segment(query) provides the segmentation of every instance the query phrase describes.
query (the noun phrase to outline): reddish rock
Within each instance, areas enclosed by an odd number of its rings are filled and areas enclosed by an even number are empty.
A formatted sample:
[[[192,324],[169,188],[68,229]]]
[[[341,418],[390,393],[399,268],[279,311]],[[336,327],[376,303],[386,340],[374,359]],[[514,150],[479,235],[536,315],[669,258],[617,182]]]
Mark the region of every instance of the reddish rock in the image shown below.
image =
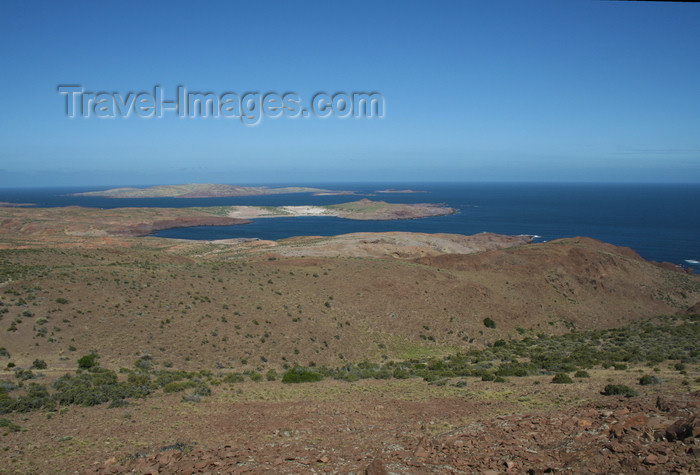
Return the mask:
[[[205,468],[209,466],[211,463],[211,461],[209,460],[204,460],[206,461],[201,461],[194,464],[194,466],[195,468],[200,470]]]
[[[693,418],[679,419],[673,423],[673,424],[666,428],[665,437],[670,441],[682,441],[687,438],[693,436],[694,432],[697,428],[697,422],[694,417]]]
[[[584,418],[585,419],[579,419],[576,424],[580,428],[586,428],[591,426],[592,425],[592,421]]]
[[[665,396],[661,395],[658,395],[656,403],[656,407],[660,410],[664,412],[670,412],[671,410],[671,403]]]
[[[610,450],[615,453],[624,453],[629,451],[629,447],[622,444],[614,441],[609,444],[608,443],[606,447]]]
[[[647,424],[647,417],[641,414],[637,414],[630,417],[624,422],[624,428],[632,428],[639,429],[645,427]]]
[[[422,437],[414,451],[414,456],[418,457],[419,458],[425,458],[429,456],[430,452],[427,448],[429,444],[428,445],[427,437],[423,436],[425,437]]]
[[[382,460],[378,458],[375,458],[366,469],[365,472],[366,475],[388,475],[389,473],[386,468]]]

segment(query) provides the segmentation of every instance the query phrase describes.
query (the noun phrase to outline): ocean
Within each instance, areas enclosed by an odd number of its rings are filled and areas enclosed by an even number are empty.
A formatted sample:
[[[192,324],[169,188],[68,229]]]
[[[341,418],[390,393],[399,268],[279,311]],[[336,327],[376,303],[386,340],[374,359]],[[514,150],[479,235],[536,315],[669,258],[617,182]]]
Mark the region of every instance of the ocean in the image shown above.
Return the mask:
[[[536,236],[535,243],[564,237],[587,236],[617,245],[630,247],[649,260],[666,261],[700,270],[700,184],[607,184],[475,183],[331,183],[307,185],[319,188],[357,191],[358,196],[313,196],[309,193],[240,197],[187,199],[170,198],[118,199],[67,196],[72,193],[106,188],[80,188],[0,189],[0,202],[28,202],[44,207],[66,206],[73,205],[102,208],[131,207],[170,207],[244,205],[274,206],[283,205],[323,205],[340,203],[365,198],[400,203],[443,203],[458,210],[454,215],[411,220],[389,221],[356,221],[330,217],[310,217],[258,219],[247,225],[170,229],[155,233],[159,237],[204,240],[246,237],[275,240],[293,236],[308,235],[324,236],[356,232],[408,231],[413,232],[471,234],[486,232],[516,235],[523,234]],[[409,194],[374,192],[386,188],[421,190],[426,192]]]

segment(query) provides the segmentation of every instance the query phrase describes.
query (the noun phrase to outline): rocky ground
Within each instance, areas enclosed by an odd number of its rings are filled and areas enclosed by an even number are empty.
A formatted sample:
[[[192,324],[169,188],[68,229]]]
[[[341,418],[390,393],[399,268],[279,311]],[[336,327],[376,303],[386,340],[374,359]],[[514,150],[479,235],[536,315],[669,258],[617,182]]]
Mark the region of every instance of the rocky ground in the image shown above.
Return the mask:
[[[387,258],[410,259],[441,255],[446,253],[461,254],[469,254],[528,244],[532,240],[526,236],[509,236],[486,233],[468,236],[455,234],[437,234],[394,232],[384,233],[355,233],[326,237],[297,237],[276,241],[258,241],[250,243],[245,247],[241,246],[243,252],[252,253],[266,253],[277,256],[310,257],[320,257]],[[219,254],[226,254],[232,250],[221,246]],[[221,245],[222,241],[214,242]],[[232,243],[239,244],[239,240]]]
[[[374,475],[392,473],[547,473],[558,472],[604,474],[613,473],[696,473],[700,430],[700,392],[689,394],[675,394],[615,399],[588,404],[578,408],[525,414],[516,414],[485,418],[443,433],[399,444],[382,445],[382,441],[375,441],[374,459],[361,450],[327,453],[292,444],[272,444],[268,448],[249,444],[229,444],[212,449],[191,449],[176,445],[162,448],[159,452],[138,454],[128,459],[119,461],[114,457],[83,472],[108,474],[131,473],[365,473]],[[286,434],[280,434],[271,440],[283,438]]]

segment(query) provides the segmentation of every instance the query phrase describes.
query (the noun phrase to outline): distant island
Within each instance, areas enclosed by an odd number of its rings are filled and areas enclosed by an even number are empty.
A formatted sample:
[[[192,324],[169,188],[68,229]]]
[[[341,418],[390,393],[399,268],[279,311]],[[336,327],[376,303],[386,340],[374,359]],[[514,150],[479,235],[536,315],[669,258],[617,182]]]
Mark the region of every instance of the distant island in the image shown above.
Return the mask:
[[[33,203],[20,203],[4,202],[0,202],[0,207],[26,207],[37,206]]]
[[[88,196],[114,198],[201,198],[247,196],[295,193],[319,193],[331,191],[317,188],[301,187],[284,187],[278,188],[256,187],[216,184],[195,184],[167,185],[161,185],[144,188],[126,187],[97,191],[74,193],[69,196]]]
[[[399,190],[401,189],[388,188],[390,189],[378,190],[377,189],[376,193],[382,193],[403,194],[422,193],[426,193],[426,191],[418,190],[405,189]]]
[[[313,193],[313,196],[332,196],[353,195],[357,195],[358,193],[354,191],[342,190],[326,190],[322,191]]]
[[[168,185],[161,185],[142,188],[132,187],[122,187],[99,191],[84,192],[71,194],[70,196],[87,196],[113,198],[205,198],[266,195],[296,193],[311,193],[315,196],[356,195],[360,194],[372,196],[348,190],[331,190],[307,187],[289,187],[271,188],[264,186],[257,187],[217,184],[206,184],[190,183],[192,184]],[[393,194],[425,193],[426,192],[408,189],[398,189],[390,188],[376,191],[376,193]],[[24,204],[0,203],[0,206],[27,206]]]

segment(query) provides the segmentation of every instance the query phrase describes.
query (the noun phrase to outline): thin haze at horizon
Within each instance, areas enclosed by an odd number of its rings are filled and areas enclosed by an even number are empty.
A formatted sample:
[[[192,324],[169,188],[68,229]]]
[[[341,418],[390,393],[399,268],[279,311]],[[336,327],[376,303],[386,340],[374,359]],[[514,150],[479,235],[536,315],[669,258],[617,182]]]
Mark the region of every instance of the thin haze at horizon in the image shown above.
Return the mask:
[[[241,183],[308,183],[354,181],[475,181],[700,182],[700,3],[512,0],[508,1],[402,2],[134,2],[1,2],[0,7],[0,91],[0,186],[136,185],[196,182]],[[62,85],[80,85],[85,91],[110,93],[121,98],[160,87],[171,100],[180,85],[192,92],[294,94],[306,108],[317,93],[379,92],[384,100],[383,117],[263,117],[256,125],[229,118],[180,117],[174,113],[158,117],[66,117],[66,97],[56,89]]]

